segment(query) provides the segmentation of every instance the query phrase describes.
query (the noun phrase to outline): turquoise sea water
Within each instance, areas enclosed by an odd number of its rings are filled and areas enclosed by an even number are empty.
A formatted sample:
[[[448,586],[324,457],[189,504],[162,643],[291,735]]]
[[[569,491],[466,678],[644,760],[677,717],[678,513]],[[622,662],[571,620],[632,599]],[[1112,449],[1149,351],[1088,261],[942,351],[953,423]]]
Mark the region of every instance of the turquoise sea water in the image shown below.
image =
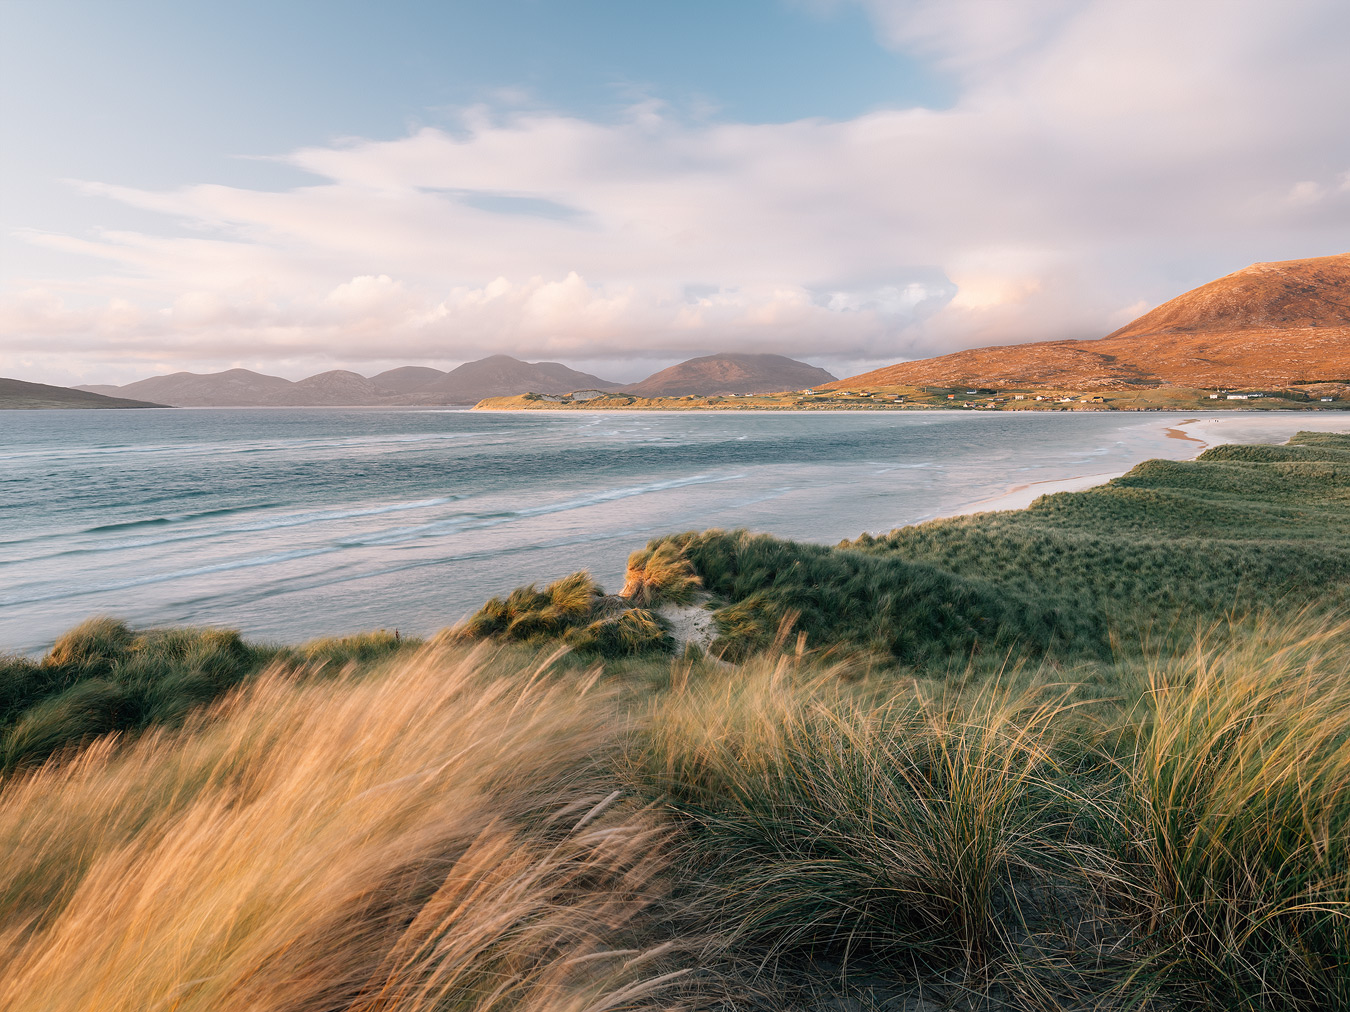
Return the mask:
[[[207,624],[239,628],[252,637],[285,641],[384,627],[421,635],[452,623],[492,594],[585,568],[617,590],[627,555],[655,535],[692,528],[743,527],[824,543],[948,514],[1022,484],[1125,469],[1150,456],[1189,457],[1198,445],[1164,436],[1182,415],[978,413],[496,413],[405,409],[236,409],[218,410],[0,412],[0,650],[35,651],[90,614],[113,614],[137,624]]]

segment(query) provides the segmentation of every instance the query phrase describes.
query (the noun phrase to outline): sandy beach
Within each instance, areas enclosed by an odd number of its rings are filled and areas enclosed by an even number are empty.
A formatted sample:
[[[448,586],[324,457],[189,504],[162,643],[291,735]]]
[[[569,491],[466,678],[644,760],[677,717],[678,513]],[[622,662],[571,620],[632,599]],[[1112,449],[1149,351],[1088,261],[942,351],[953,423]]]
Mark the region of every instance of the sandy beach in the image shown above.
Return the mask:
[[[1251,413],[1220,418],[1190,419],[1163,428],[1168,438],[1191,441],[1195,444],[1193,459],[1211,446],[1227,443],[1284,443],[1298,431],[1350,432],[1350,416],[1340,414],[1325,416],[1302,413],[1295,415]],[[1061,492],[1081,491],[1107,482],[1128,472],[1118,471],[1078,475],[1069,478],[1016,485],[999,495],[974,502],[944,516],[962,516],[985,512],[1024,509],[1041,496]]]

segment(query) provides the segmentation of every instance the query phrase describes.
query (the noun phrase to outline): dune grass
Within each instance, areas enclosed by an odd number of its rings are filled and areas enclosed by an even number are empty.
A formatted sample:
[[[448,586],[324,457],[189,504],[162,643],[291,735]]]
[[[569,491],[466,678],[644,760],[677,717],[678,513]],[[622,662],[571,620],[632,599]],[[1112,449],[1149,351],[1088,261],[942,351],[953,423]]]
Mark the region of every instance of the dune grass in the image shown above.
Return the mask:
[[[897,680],[874,668],[780,647],[741,664],[670,660],[671,676],[658,688],[515,648],[432,645],[339,673],[277,664],[179,727],[108,739],[0,784],[0,952],[6,960],[0,1009],[135,1008],[380,1009],[825,1008],[857,974],[890,981],[890,997],[982,995],[990,1008],[1345,1008],[1350,990],[1350,631],[1309,615],[1291,626],[1213,630],[1184,655],[1160,658],[1137,691],[1109,705],[1045,667],[1005,671],[998,680]]]
[[[682,604],[692,601],[703,584],[687,555],[674,543],[657,541],[629,556],[622,596],[631,600],[638,606],[648,606],[664,601]]]
[[[661,972],[631,947],[633,925],[658,895],[663,832],[642,812],[612,797],[596,771],[615,740],[613,695],[545,683],[499,667],[480,654],[420,655],[384,678],[301,684],[278,670],[267,674],[187,731],[155,733],[122,752],[105,745],[10,784],[0,794],[0,924],[6,971],[0,983],[0,1007],[8,1010],[115,1009],[596,1009],[629,1006]]]
[[[1146,465],[1101,490],[1043,498],[1031,511],[938,522],[833,549],[720,530],[661,538],[633,556],[624,595],[606,595],[586,573],[516,591],[423,645],[380,632],[286,648],[255,647],[215,630],[137,630],[103,619],[72,630],[43,661],[9,660],[0,671],[0,958],[0,1010],[131,1009],[379,1010],[826,1009],[876,1008],[1294,1010],[1350,1009],[1350,630],[1341,613],[1350,591],[1350,439],[1323,437],[1274,448],[1222,448],[1189,465]],[[672,657],[659,607],[710,597],[720,633],[715,656]]]
[[[793,649],[735,665],[679,660],[665,688],[640,687],[515,649],[434,646],[395,655],[372,673],[322,674],[275,666],[180,727],[102,742],[0,785],[0,950],[6,961],[0,1009],[135,1008],[381,1009],[824,1008],[858,975],[890,981],[890,997],[982,995],[989,1008],[1327,1009],[1350,1001],[1350,631],[1310,616],[1297,625],[1203,637],[1189,654],[1160,660],[1139,695],[1118,701],[1122,724],[1105,719],[1095,697],[1036,668],[963,684],[934,679],[902,682]]]
[[[1216,651],[1198,647],[1192,656],[1155,672],[1148,696],[1149,732],[1130,767],[1128,803],[1117,811],[1127,866],[1139,871],[1138,890],[1147,897],[1149,924],[1159,944],[1149,968],[1177,984],[1236,1007],[1350,1008],[1350,625],[1327,628],[1285,627],[1263,630]]]
[[[761,662],[657,701],[634,757],[634,779],[661,799],[694,841],[690,873],[701,879],[696,905],[705,905],[735,945],[759,945],[775,958],[784,954],[957,962],[982,961],[998,929],[994,910],[1011,884],[1043,865],[1040,854],[1062,827],[1059,799],[1048,785],[1056,771],[1049,729],[1066,704],[1055,692],[989,689],[960,704],[911,692],[871,705],[841,686],[828,669],[801,682],[787,657],[772,665]]]
[[[1007,593],[1033,597],[1060,613],[1069,609],[1096,616],[1125,647],[1172,637],[1174,646],[1188,641],[1198,622],[1261,611],[1295,612],[1313,605],[1331,614],[1350,605],[1350,435],[1302,432],[1284,446],[1219,446],[1188,462],[1149,461],[1105,485],[1077,493],[1045,495],[1026,510],[981,514],[931,522],[845,543],[845,549],[933,565],[956,574],[978,578]]]
[[[245,643],[233,630],[183,628],[134,630],[116,619],[101,617],[88,620],[61,636],[44,658],[0,657],[0,773],[38,766],[54,755],[111,732],[133,732],[180,723],[194,710],[244,682],[274,660],[284,659],[314,668],[337,670],[350,663],[369,664],[417,645],[384,631],[316,641],[292,649]]]
[[[505,598],[494,597],[442,638],[454,643],[486,640],[541,645],[557,641],[582,654],[590,657],[622,658],[667,652],[673,642],[660,618],[644,605],[655,603],[658,596],[651,584],[641,582],[633,597],[605,595],[602,588],[585,572],[578,572],[548,585],[542,592],[532,585],[517,588]]]

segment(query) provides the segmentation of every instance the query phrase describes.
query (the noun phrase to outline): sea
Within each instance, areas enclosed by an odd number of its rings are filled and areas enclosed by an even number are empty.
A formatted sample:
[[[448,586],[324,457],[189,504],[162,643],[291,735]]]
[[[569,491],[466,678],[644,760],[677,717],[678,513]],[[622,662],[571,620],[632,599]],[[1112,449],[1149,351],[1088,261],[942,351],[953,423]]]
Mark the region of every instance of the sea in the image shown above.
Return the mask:
[[[490,596],[585,569],[616,591],[630,553],[659,535],[691,529],[740,528],[823,544],[959,513],[1023,505],[1042,492],[1093,484],[1153,457],[1187,459],[1213,441],[1280,442],[1302,427],[1350,429],[1350,417],[1230,413],[1221,421],[1168,414],[935,411],[847,412],[483,412],[462,409],[287,409],[0,411],[0,652],[38,653],[72,625],[94,615],[114,615],[136,626],[190,625],[235,628],[254,640],[286,643],[381,628],[422,636],[453,624]]]

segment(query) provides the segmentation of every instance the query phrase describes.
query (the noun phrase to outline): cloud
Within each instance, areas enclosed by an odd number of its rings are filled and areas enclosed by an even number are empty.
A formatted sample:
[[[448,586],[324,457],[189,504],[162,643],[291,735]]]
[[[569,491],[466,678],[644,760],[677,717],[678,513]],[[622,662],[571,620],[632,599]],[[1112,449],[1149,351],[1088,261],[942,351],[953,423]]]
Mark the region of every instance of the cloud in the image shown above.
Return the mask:
[[[458,361],[497,351],[592,360],[636,356],[662,360],[724,348],[775,350],[823,361],[893,360],[984,343],[1105,334],[1126,308],[1150,305],[1251,260],[1340,252],[1350,228],[1350,137],[1338,127],[1350,118],[1349,10],[1338,2],[1186,4],[1112,0],[1010,3],[867,3],[886,44],[931,61],[960,83],[951,109],[882,109],[848,120],[763,124],[684,120],[657,102],[644,102],[613,123],[533,110],[465,109],[456,128],[304,148],[279,157],[319,181],[274,192],[204,184],[159,191],[87,181],[81,190],[163,216],[165,233],[26,234],[30,242],[101,260],[106,274],[76,287],[50,278],[15,284],[0,306],[8,347],[28,354],[144,362],[291,362],[301,366],[413,360]]]

